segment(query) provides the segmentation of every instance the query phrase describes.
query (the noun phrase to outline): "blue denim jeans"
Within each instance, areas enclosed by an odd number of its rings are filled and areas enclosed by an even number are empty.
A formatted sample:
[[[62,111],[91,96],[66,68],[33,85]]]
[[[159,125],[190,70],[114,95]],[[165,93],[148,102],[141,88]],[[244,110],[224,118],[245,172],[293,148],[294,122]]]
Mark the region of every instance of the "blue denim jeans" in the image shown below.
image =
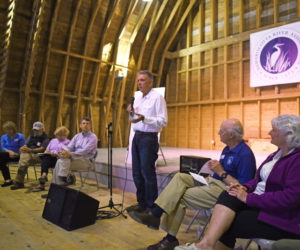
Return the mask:
[[[133,139],[132,146],[132,165],[133,179],[137,190],[136,194],[138,203],[142,206],[146,208],[152,208],[155,201],[158,195],[158,192],[156,174],[155,163],[158,157],[158,139],[156,134],[136,134]]]

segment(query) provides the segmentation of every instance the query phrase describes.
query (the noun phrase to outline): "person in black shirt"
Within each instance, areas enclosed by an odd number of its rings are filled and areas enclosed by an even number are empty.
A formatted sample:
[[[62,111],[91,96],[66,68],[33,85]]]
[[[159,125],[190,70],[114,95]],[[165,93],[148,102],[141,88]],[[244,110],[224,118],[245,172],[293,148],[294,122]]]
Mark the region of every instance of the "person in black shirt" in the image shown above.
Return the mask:
[[[31,164],[33,164],[41,162],[41,161],[40,157],[36,154],[39,153],[44,152],[49,142],[49,137],[45,134],[44,129],[43,123],[42,123],[38,121],[33,124],[33,132],[27,139],[24,146],[20,148],[20,156],[19,165],[16,178],[15,177],[14,183],[11,187],[11,190],[15,190],[17,189],[24,188],[24,178],[27,172],[28,166]]]

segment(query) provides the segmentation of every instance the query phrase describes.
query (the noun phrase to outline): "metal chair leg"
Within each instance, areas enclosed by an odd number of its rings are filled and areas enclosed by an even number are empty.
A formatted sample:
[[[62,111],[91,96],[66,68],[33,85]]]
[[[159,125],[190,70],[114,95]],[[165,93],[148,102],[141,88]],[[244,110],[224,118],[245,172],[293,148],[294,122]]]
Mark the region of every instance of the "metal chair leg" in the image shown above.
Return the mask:
[[[194,222],[196,218],[197,218],[200,213],[200,210],[198,210],[193,217],[187,227],[184,232],[187,233],[189,230],[191,226]]]

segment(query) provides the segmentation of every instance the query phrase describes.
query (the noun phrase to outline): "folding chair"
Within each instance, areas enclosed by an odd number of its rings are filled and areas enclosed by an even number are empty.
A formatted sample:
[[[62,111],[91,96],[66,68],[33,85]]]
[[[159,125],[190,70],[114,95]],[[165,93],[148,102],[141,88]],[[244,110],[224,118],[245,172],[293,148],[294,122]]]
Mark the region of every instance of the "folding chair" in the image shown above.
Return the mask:
[[[100,189],[99,184],[97,176],[96,168],[96,159],[98,152],[96,152],[96,153],[92,160],[92,163],[89,168],[82,170],[71,170],[71,172],[76,173],[78,173],[80,177],[81,183],[80,190],[82,189],[87,178],[90,172],[93,172],[95,176],[95,178],[97,185],[97,189]],[[85,171],[86,173],[85,177],[82,176],[82,172],[83,174]]]
[[[40,163],[34,163],[36,164],[32,164],[27,168],[27,172],[26,174],[27,178],[27,182],[29,179],[28,169],[31,165],[33,167],[35,175],[35,179],[37,180],[37,174],[36,167],[40,166]],[[11,166],[16,166],[18,169],[18,162],[8,162],[7,165],[10,169]]]
[[[198,239],[200,239],[205,231],[210,221],[212,215],[213,209],[214,208],[207,210],[205,210],[201,209],[196,211],[195,215],[194,215],[186,229],[185,232],[186,233],[188,232],[191,226],[200,214],[203,211],[207,218],[205,222],[205,223],[202,228],[200,226],[198,230],[197,229]]]

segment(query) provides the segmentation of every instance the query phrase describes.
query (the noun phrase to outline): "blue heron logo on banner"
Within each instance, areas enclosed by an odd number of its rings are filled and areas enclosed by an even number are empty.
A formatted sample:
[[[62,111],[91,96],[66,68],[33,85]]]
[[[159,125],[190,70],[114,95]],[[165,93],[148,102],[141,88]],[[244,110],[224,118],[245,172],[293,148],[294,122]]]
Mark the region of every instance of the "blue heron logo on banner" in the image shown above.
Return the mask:
[[[261,54],[260,59],[261,64],[264,69],[265,70],[270,73],[275,74],[281,73],[286,71],[293,66],[296,60],[298,55],[298,51],[297,46],[294,41],[286,37],[280,37],[272,40],[266,44],[262,50]]]

